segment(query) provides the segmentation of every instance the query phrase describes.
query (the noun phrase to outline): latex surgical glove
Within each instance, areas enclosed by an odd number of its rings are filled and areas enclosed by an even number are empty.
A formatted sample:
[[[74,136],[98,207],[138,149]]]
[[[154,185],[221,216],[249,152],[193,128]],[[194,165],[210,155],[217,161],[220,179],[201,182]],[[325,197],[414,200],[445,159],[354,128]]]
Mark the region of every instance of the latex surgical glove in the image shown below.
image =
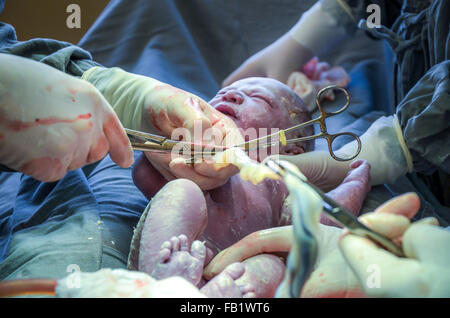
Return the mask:
[[[373,297],[450,297],[450,273],[447,268],[450,261],[450,252],[448,248],[450,241],[450,232],[437,226],[437,222],[434,218],[426,219],[410,224],[398,219],[399,215],[390,215],[398,218],[388,218],[384,220],[366,217],[365,223],[372,228],[376,228],[379,232],[392,239],[401,242],[406,258],[400,258],[379,247],[370,240],[350,234],[343,236],[339,244],[341,252],[367,295]],[[390,207],[385,207],[384,212],[393,213],[388,210],[400,209],[409,203],[393,201]],[[380,212],[377,216],[384,215]]]
[[[328,226],[321,226],[318,234],[319,254],[315,269],[312,273],[302,290],[301,297],[313,297],[325,298],[336,297],[349,297],[351,298],[372,296],[365,291],[376,286],[376,276],[379,272],[377,267],[372,264],[365,269],[367,272],[366,280],[360,280],[354,272],[339,248],[339,240],[348,233],[347,230],[342,230]],[[416,214],[420,207],[420,200],[416,193],[408,193],[394,198],[377,208],[375,212],[365,214],[357,219],[370,228],[392,240],[400,246],[403,232],[410,226],[410,219]],[[435,218],[427,219],[420,222],[435,223]],[[347,251],[354,254],[361,252],[361,250]],[[364,255],[358,254],[363,259]],[[365,238],[360,239],[367,241]]]
[[[313,52],[298,42],[288,33],[287,33],[267,47],[250,57],[224,80],[222,84],[222,87],[228,86],[234,82],[244,78],[253,77],[268,77],[276,79],[284,83],[286,83],[290,74],[295,70],[297,70],[309,60],[314,54]]]
[[[323,10],[320,2],[318,2],[303,14],[299,20],[289,31],[276,41],[267,47],[250,57],[223,81],[222,86],[226,86],[240,79],[250,77],[270,77],[286,83],[290,74],[294,71],[298,70],[315,55],[322,53],[329,47],[334,45],[346,37],[346,33],[343,28],[339,27],[339,23],[327,12]]]
[[[97,87],[111,105],[126,128],[154,133],[178,140],[180,133],[184,136],[183,141],[192,141],[225,146],[231,146],[243,142],[243,138],[235,124],[231,119],[216,110],[202,99],[192,94],[152,78],[130,73],[118,68],[108,68],[94,67],[84,73],[82,78],[90,82]],[[145,152],[146,157],[151,161],[153,165],[166,179],[185,178],[192,180],[203,189],[211,189],[224,184],[234,174],[239,170],[232,165],[226,165],[219,168],[215,167],[212,160],[203,160],[193,165],[186,164],[183,159],[170,153],[165,154]]]
[[[109,152],[112,160],[122,167],[129,167],[133,162],[133,154],[130,143],[119,120],[111,107],[94,86],[77,78],[70,76],[51,67],[28,59],[6,54],[0,54],[0,125],[0,163],[10,168],[24,173],[44,182],[55,181],[62,178],[68,170],[77,169],[86,164],[100,160]]]
[[[407,147],[396,115],[386,117],[381,117],[370,126],[369,128],[360,138],[362,144],[361,151],[354,160],[363,159],[369,161],[371,168],[370,172],[371,178],[371,185],[376,185],[395,182],[397,178],[407,173],[412,171],[412,157]],[[298,166],[301,171],[312,183],[325,190],[331,190],[341,183],[349,171],[349,163],[337,161],[332,158],[328,151],[315,151],[294,156],[286,156],[280,155],[279,158],[293,163]],[[345,145],[334,153],[341,158],[348,158],[356,153],[357,145],[356,140]]]

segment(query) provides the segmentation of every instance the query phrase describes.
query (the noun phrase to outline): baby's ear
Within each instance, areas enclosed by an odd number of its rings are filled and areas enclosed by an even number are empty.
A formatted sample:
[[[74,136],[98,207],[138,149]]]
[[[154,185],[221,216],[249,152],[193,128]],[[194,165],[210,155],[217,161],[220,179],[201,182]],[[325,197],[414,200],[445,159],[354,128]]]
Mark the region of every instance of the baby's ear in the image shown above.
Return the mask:
[[[285,155],[296,155],[301,154],[305,152],[305,149],[301,146],[294,144],[290,144],[283,147],[280,150],[280,154]]]

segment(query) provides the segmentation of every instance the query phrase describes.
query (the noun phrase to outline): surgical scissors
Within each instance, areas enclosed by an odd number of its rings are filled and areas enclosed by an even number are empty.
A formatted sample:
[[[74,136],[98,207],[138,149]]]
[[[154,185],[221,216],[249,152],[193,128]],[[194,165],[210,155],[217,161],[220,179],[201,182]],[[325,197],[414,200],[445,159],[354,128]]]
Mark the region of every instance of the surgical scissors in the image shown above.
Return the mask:
[[[324,203],[323,210],[326,214],[338,223],[347,228],[349,232],[356,235],[370,238],[397,256],[404,257],[404,254],[401,248],[389,239],[378,233],[372,230],[359,221],[356,217],[329,197],[325,195],[322,191],[311,183],[303,176],[294,171],[279,161],[275,161],[269,158],[265,163],[269,168],[282,177],[287,173],[291,174],[301,181],[305,183],[320,195]]]
[[[338,86],[333,85],[322,88],[317,94],[316,102],[320,115],[319,117],[286,129],[281,130],[275,133],[251,140],[237,146],[243,148],[247,151],[257,148],[272,146],[277,143],[286,144],[322,138],[326,139],[328,144],[328,149],[331,157],[338,161],[346,161],[354,159],[361,151],[361,142],[358,136],[350,132],[344,132],[333,134],[328,133],[325,120],[330,117],[340,114],[346,110],[350,103],[350,98],[347,90]],[[345,95],[347,103],[335,112],[328,112],[321,106],[320,99],[323,94],[332,89],[336,89],[341,90]],[[333,149],[333,143],[337,138],[343,136],[348,136],[355,140],[356,140],[358,146],[354,155],[348,158],[341,158],[336,155]],[[320,133],[314,135],[290,139],[286,140],[285,134],[317,123],[320,125]],[[268,140],[273,138],[278,137],[276,141],[268,141],[264,144],[260,144],[260,141]]]
[[[361,150],[361,142],[358,136],[349,132],[343,132],[335,134],[328,134],[325,119],[329,117],[337,115],[343,112],[348,108],[350,101],[349,94],[345,89],[338,86],[327,86],[319,91],[316,97],[316,103],[321,115],[317,118],[274,133],[233,146],[248,151],[253,149],[266,148],[278,143],[285,144],[293,143],[320,138],[324,138],[327,140],[329,152],[332,158],[338,161],[347,161],[355,158]],[[184,141],[172,140],[166,137],[161,136],[129,129],[125,129],[132,143],[133,149],[144,151],[167,152],[178,150],[178,154],[191,156],[192,161],[192,155],[212,155],[224,151],[232,147],[206,145]],[[338,110],[334,112],[329,112],[325,111],[320,103],[320,97],[330,89],[337,89],[343,91],[346,97],[346,104]],[[356,141],[358,146],[354,156],[347,158],[341,158],[336,155],[332,146],[334,141],[340,136],[349,136]],[[314,135],[285,140],[285,134],[317,123],[320,125],[320,133]]]
[[[132,148],[135,150],[145,151],[162,152],[164,153],[178,151],[179,155],[193,156],[192,155],[208,153],[212,155],[218,152],[226,151],[227,147],[214,145],[205,145],[205,144],[174,140],[158,135],[125,128],[125,130],[131,142]]]

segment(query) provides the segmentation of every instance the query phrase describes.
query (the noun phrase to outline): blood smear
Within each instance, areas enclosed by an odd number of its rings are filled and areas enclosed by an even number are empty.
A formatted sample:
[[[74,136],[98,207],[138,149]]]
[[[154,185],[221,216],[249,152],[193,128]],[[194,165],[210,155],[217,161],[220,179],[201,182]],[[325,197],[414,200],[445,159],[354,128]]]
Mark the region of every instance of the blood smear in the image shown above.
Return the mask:
[[[73,123],[79,120],[89,119],[92,117],[91,113],[88,113],[77,116],[75,119],[64,119],[56,117],[41,118],[37,118],[32,122],[24,122],[16,120],[14,121],[8,121],[7,126],[10,130],[16,131],[21,131],[25,130],[41,125],[50,125],[60,123]]]

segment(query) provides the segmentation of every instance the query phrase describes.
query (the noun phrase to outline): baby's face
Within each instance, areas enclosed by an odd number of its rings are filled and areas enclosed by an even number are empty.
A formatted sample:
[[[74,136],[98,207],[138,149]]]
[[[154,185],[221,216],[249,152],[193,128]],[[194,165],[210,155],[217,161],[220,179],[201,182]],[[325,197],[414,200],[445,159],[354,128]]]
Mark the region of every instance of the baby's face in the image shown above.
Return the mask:
[[[236,82],[220,90],[213,99],[209,102],[214,108],[232,118],[238,127],[244,129],[253,128],[257,129],[262,128],[273,128],[284,129],[289,127],[291,120],[286,104],[290,89],[279,81],[267,78],[248,78]]]
[[[285,129],[297,124],[310,120],[311,118],[303,102],[289,87],[274,79],[254,77],[238,81],[220,90],[213,99],[209,102],[214,108],[232,118],[238,127],[242,129],[244,137],[247,140],[260,137],[275,132],[270,129]],[[298,154],[310,150],[310,145],[304,142],[302,143],[290,144],[279,149],[281,154]],[[311,135],[313,131],[311,126],[303,131],[287,137],[300,137],[299,133],[306,135]],[[256,130],[256,135],[251,138],[244,131]]]

